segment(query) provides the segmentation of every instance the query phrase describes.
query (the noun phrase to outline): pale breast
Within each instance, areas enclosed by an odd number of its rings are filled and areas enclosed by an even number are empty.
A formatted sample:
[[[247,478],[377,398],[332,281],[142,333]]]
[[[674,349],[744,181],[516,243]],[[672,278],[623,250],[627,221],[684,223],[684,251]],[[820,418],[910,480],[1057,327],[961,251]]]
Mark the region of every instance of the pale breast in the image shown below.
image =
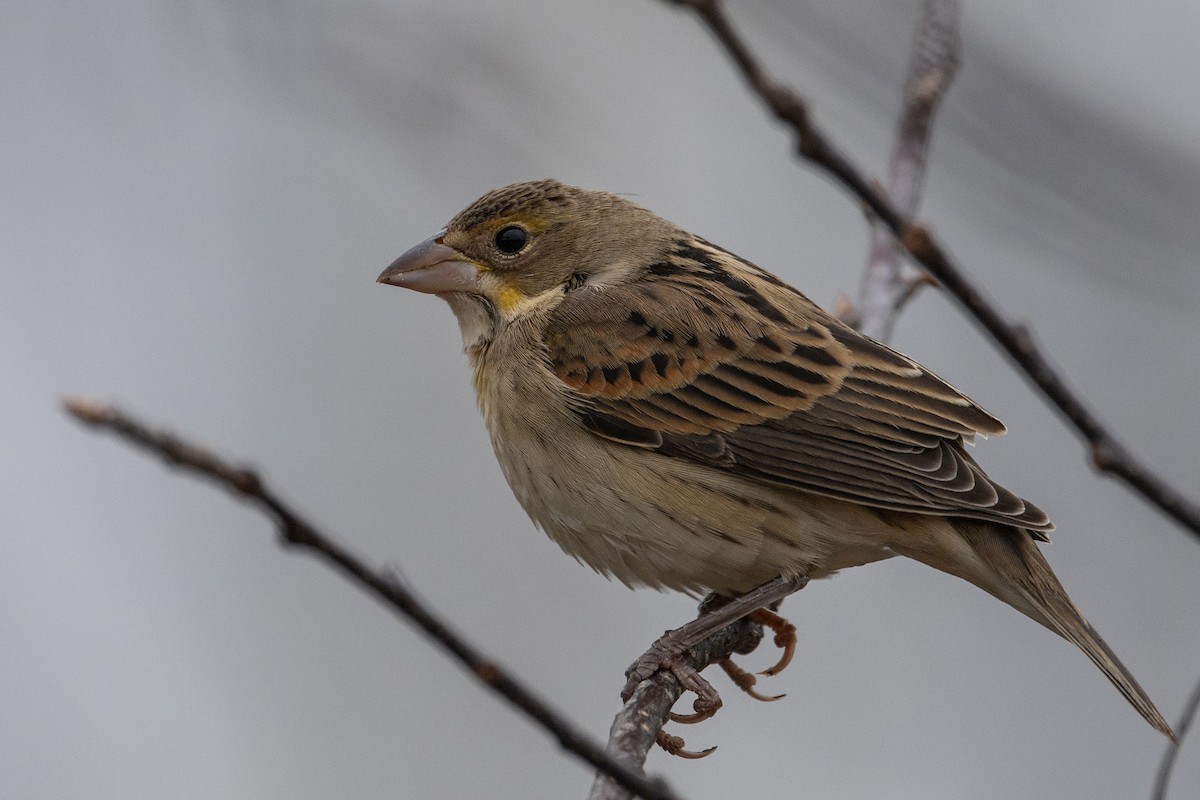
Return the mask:
[[[740,592],[781,574],[807,571],[814,579],[841,569],[887,557],[885,524],[865,510],[850,504],[745,481],[721,471],[598,438],[581,425],[568,405],[566,387],[540,362],[519,354],[531,351],[501,336],[473,359],[477,396],[499,463],[517,499],[532,519],[566,552],[600,572],[625,583],[691,591]]]

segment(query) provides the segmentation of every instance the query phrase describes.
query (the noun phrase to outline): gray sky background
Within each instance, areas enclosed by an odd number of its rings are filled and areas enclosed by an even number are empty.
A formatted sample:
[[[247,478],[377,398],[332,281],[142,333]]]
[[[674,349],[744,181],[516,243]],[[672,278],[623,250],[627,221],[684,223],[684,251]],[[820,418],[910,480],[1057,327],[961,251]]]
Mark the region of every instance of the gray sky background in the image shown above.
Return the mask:
[[[324,567],[278,550],[267,522],[232,500],[63,419],[57,400],[65,392],[95,393],[260,466],[284,495],[374,563],[396,565],[431,603],[599,738],[607,734],[626,666],[658,634],[693,614],[688,597],[625,590],[569,560],[527,521],[502,480],[476,411],[453,317],[441,302],[373,284],[381,269],[487,188],[542,176],[620,192],[781,275],[823,304],[857,287],[867,244],[858,205],[789,158],[789,138],[759,110],[695,20],[658,2],[271,2],[118,0],[102,4],[17,0],[0,13],[0,377],[0,797],[214,798],[583,797],[591,776],[413,633]],[[1194,497],[1199,496],[1200,108],[1200,6],[1183,0],[1144,2],[969,3],[964,13],[965,65],[937,127],[923,215],[1012,317],[1028,321],[1055,360],[1133,447]],[[649,765],[691,798],[791,796],[853,798],[1146,797],[1163,744],[1080,653],[972,586],[897,560],[862,568],[812,586],[784,605],[801,636],[795,665],[764,687],[788,698],[758,705],[718,680],[727,707],[710,723],[677,731],[693,746],[721,748],[700,764],[653,754]],[[1059,526],[1049,558],[1072,595],[1172,720],[1200,671],[1200,548],[1117,485],[1091,474],[1078,442],[944,296],[927,291],[903,317],[894,344],[953,381],[1006,421],[1012,433],[975,450],[990,473],[1047,509]],[[810,96],[818,120],[871,172],[885,165],[918,2],[736,0],[730,13],[775,71]],[[1200,749],[1191,741],[1176,772],[1176,798],[1200,795]]]

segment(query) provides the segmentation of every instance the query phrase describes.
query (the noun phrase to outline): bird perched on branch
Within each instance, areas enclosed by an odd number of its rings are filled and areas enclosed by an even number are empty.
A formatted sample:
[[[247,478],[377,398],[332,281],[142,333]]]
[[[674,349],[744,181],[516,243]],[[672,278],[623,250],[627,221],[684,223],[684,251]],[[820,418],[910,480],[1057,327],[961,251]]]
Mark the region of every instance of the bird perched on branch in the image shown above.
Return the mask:
[[[379,277],[380,282],[442,296],[457,316],[478,399],[498,461],[521,506],[565,552],[623,583],[736,597],[781,576],[826,577],[844,569],[901,554],[975,584],[1079,647],[1156,730],[1174,735],[1141,687],[1071,602],[1038,549],[1052,525],[1043,511],[990,479],[964,448],[977,435],[998,435],[1006,429],[996,418],[920,364],[857,332],[766,271],[618,196],[543,180],[492,190],[454,217],[444,230],[406,252]]]

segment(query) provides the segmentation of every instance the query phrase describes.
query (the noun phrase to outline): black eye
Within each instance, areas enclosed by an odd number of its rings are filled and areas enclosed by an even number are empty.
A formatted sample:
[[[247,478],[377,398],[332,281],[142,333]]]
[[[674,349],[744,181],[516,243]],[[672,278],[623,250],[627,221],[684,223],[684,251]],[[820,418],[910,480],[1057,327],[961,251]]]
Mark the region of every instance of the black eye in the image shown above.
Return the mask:
[[[528,239],[528,234],[523,228],[513,225],[501,228],[495,235],[494,240],[497,248],[503,253],[511,255],[519,252],[526,246]]]

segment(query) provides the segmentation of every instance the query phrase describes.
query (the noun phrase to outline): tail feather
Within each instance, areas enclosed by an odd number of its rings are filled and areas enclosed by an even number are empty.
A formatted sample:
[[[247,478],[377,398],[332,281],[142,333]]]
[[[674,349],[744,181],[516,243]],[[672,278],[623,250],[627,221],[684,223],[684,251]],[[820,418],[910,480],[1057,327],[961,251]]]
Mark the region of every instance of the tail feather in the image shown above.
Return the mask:
[[[1032,538],[1023,530],[987,525],[963,525],[958,529],[982,560],[1001,580],[1001,588],[1005,595],[1015,593],[1018,603],[998,592],[991,592],[1081,649],[1151,726],[1176,742],[1176,735],[1144,690],[1098,633],[1086,620],[1070,599]]]
[[[1069,598],[1030,534],[1026,530],[994,524],[954,520],[952,525],[958,535],[954,541],[924,539],[915,547],[895,547],[902,553],[942,570],[966,579],[1017,609],[1081,649],[1150,725],[1176,743],[1176,735],[1140,685]],[[961,546],[965,542],[971,551],[967,554]]]

